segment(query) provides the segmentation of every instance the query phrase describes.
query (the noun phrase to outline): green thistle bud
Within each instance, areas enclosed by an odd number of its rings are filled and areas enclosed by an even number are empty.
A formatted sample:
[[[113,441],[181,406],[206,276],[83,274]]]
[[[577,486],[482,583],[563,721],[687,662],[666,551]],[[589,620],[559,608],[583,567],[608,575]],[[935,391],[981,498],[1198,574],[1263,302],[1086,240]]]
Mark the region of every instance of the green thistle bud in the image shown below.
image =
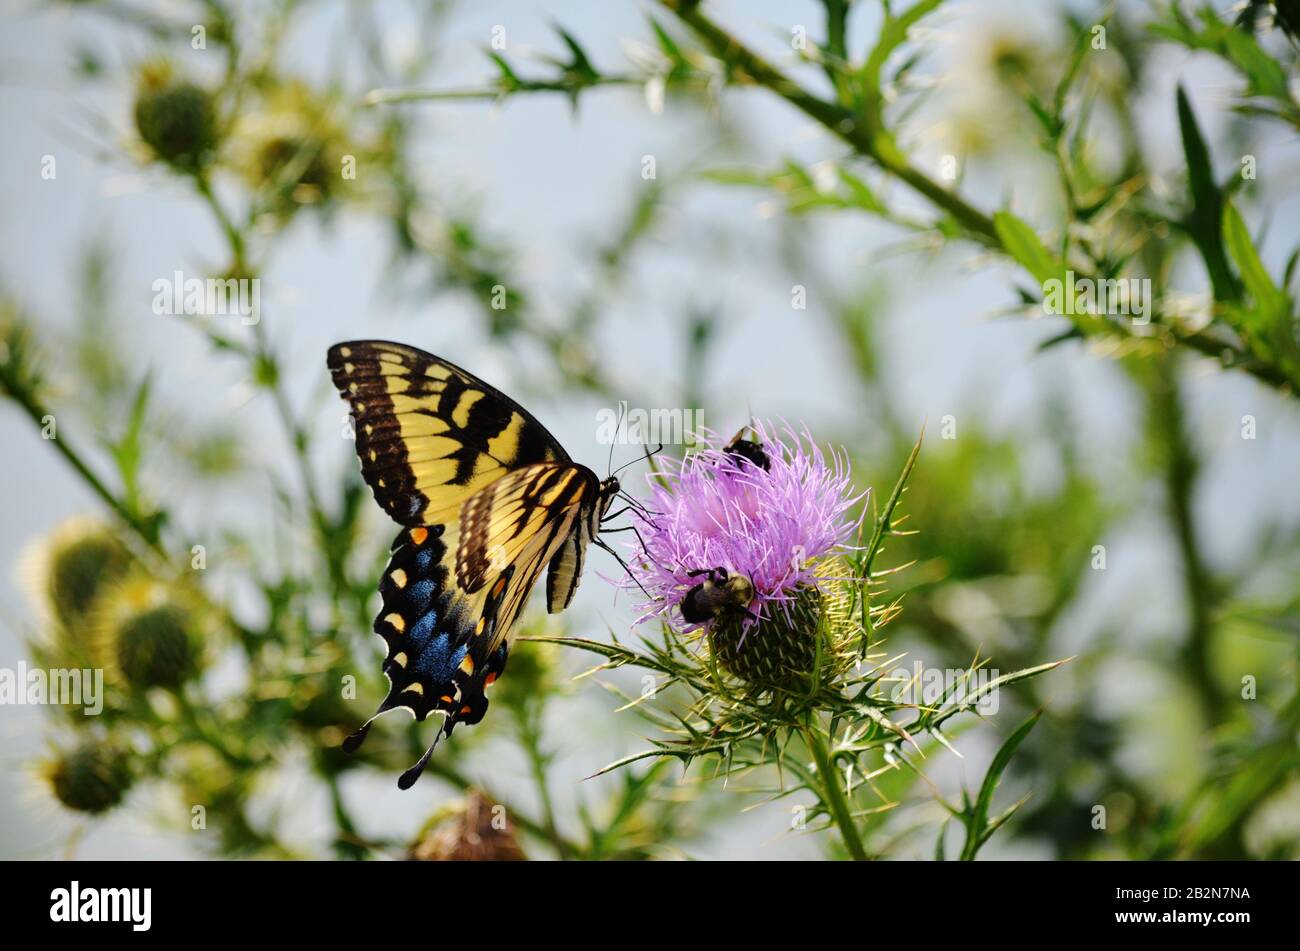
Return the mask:
[[[164,63],[147,65],[142,71],[134,111],[136,128],[141,138],[158,159],[181,170],[196,171],[205,165],[217,143],[218,134],[215,104],[207,91],[192,82],[176,79],[170,66]]]
[[[437,814],[432,818],[410,850],[409,858],[420,861],[519,861],[527,858],[518,844],[504,809],[476,790],[470,790],[463,802]]]
[[[68,809],[91,814],[100,814],[119,804],[131,787],[133,776],[128,755],[120,749],[98,743],[87,743],[72,751],[61,753],[45,767],[45,775],[56,798]]]
[[[848,579],[849,565],[841,558],[831,558],[818,565],[818,585],[805,585],[797,591],[788,612],[775,605],[769,606],[766,619],[746,626],[745,615],[735,612],[723,614],[708,629],[709,644],[722,669],[760,689],[794,688],[815,671],[820,639],[824,673],[833,676],[849,649],[857,643],[862,631],[852,616],[854,582]]]
[[[42,585],[52,613],[62,624],[65,634],[76,643],[81,643],[87,620],[96,604],[106,590],[125,576],[132,563],[132,557],[126,548],[106,526],[92,521],[76,518],[59,527],[51,536],[45,550]]]
[[[136,688],[160,687],[176,688],[196,671],[198,664],[198,652],[191,631],[191,619],[184,610],[173,604],[164,604],[143,611],[122,621],[115,631],[115,660],[126,682]]]

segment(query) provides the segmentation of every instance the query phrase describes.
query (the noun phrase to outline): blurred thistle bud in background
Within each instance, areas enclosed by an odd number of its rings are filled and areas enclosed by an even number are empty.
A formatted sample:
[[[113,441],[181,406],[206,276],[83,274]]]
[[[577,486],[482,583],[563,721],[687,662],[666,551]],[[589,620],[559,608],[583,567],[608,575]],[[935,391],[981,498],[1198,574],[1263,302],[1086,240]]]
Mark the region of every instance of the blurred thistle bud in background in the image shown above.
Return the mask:
[[[197,172],[207,165],[218,144],[219,130],[215,104],[212,95],[194,82],[177,77],[171,62],[164,60],[156,60],[145,64],[139,69],[134,114],[136,130],[155,158],[182,171]]]
[[[509,676],[502,676],[493,687],[493,701],[520,711],[530,702],[544,701],[559,692],[564,685],[560,664],[559,649],[555,644],[540,642],[522,642],[512,646],[508,662]],[[557,635],[562,629],[550,615],[536,615],[521,628],[519,636],[521,641],[525,638]]]
[[[110,669],[121,682],[134,689],[157,687],[176,689],[198,672],[201,666],[201,643],[193,610],[185,604],[181,592],[144,577],[131,576],[108,591],[98,613],[97,636],[98,645]]]
[[[261,193],[261,208],[273,216],[286,218],[303,205],[327,206],[356,179],[356,148],[349,142],[341,107],[302,83],[269,81],[252,107],[242,113],[232,133],[232,165],[249,186]]]
[[[515,838],[504,808],[493,802],[477,789],[471,789],[464,800],[438,812],[429,822],[410,850],[409,858],[419,861],[521,861],[527,858]]]
[[[36,566],[33,582],[42,592],[50,615],[60,623],[63,645],[79,652],[86,646],[88,626],[97,604],[107,590],[120,581],[133,565],[132,554],[105,522],[79,517],[65,521],[38,546],[35,555]]]
[[[43,774],[57,800],[70,810],[92,814],[103,813],[119,804],[125,797],[134,782],[130,758],[125,750],[101,741],[87,741],[70,751],[58,751],[42,767]]]

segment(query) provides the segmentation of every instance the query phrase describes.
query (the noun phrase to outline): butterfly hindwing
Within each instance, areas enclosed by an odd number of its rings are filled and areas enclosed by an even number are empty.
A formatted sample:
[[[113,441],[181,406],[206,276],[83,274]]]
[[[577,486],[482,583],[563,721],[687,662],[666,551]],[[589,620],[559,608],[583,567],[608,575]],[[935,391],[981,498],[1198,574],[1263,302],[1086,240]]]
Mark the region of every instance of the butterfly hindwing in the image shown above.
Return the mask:
[[[453,583],[456,531],[441,525],[404,530],[398,537],[379,587],[383,603],[374,625],[388,647],[383,669],[392,686],[379,711],[405,706],[420,721],[435,709],[448,714],[446,733],[458,722],[477,723],[486,711],[485,687],[505,668],[505,640],[496,638],[498,612],[506,584],[495,593],[488,591],[481,597],[468,596]],[[514,568],[508,565],[503,574],[507,584]]]
[[[449,521],[466,499],[510,470],[542,461],[568,461],[568,454],[534,417],[504,394],[455,365],[418,349],[383,341],[353,341],[332,346],[326,360],[336,387],[351,406],[356,445],[364,477],[382,508],[403,525],[427,525]]]
[[[592,513],[584,510],[579,516],[573,529],[566,537],[563,543],[551,558],[547,575],[547,609],[550,614],[559,613],[568,607],[576,593],[584,566],[586,549],[594,536]]]

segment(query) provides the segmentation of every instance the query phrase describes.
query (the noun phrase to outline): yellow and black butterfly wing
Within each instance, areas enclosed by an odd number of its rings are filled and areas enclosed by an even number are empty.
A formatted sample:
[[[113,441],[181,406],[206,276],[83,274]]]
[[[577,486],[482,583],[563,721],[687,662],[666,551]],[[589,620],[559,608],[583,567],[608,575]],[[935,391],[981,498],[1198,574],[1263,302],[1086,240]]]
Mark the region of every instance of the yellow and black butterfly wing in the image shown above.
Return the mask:
[[[335,386],[351,407],[362,473],[382,508],[398,523],[409,526],[440,524],[453,519],[466,499],[512,470],[545,461],[569,462],[569,455],[534,417],[504,394],[461,368],[416,348],[382,340],[340,342],[329,350],[327,362]]]
[[[607,498],[594,474],[585,467],[571,463],[542,463],[512,472],[470,499],[460,516],[461,541],[456,560],[456,586],[468,594],[489,590],[489,602],[500,593],[488,653],[506,638],[531,589],[544,568],[573,537],[582,537],[581,526],[592,523],[593,514],[602,511]]]
[[[403,706],[421,721],[436,710],[447,714],[441,733],[450,734],[457,723],[479,723],[487,710],[486,688],[503,673],[508,656],[509,634],[539,574],[583,524],[590,524],[606,499],[594,474],[582,466],[560,462],[536,464],[512,471],[472,495],[451,523],[407,528],[397,538],[380,587],[383,604],[374,626],[388,647],[384,665],[391,689],[375,715]],[[403,788],[411,786],[428,760],[428,754],[398,781]],[[353,749],[365,736],[365,728],[350,741]]]
[[[584,564],[586,547],[590,539],[585,537],[579,525],[565,540],[552,558],[547,575],[547,612],[553,614],[559,613],[569,606],[577,590]]]

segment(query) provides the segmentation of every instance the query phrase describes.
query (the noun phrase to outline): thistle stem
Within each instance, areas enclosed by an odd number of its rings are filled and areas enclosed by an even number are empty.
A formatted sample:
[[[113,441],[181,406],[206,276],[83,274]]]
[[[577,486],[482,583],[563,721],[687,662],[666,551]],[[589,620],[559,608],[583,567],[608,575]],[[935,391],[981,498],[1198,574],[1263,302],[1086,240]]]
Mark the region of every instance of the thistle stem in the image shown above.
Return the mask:
[[[532,711],[516,710],[516,716],[522,741],[529,761],[530,771],[537,789],[542,811],[542,824],[560,860],[570,858],[569,847],[559,832],[553,801],[547,780],[547,762],[540,744],[540,710]]]
[[[337,773],[323,772],[322,776],[328,788],[335,824],[340,834],[335,843],[336,853],[342,858],[359,860],[365,858],[366,850],[359,842],[359,833],[344,801]]]
[[[55,436],[49,440],[55,448],[76,471],[90,488],[120,519],[129,528],[157,554],[166,557],[155,528],[146,522],[122,499],[112,492],[71,444],[62,436]],[[39,430],[45,425],[45,418],[51,415],[46,408],[40,405],[30,390],[18,381],[5,379],[0,389],[34,422]]]
[[[832,819],[838,827],[848,852],[854,861],[869,861],[869,857],[864,848],[853,820],[848,802],[839,785],[829,750],[817,724],[801,727],[801,732],[815,764],[819,788],[814,789]]]

